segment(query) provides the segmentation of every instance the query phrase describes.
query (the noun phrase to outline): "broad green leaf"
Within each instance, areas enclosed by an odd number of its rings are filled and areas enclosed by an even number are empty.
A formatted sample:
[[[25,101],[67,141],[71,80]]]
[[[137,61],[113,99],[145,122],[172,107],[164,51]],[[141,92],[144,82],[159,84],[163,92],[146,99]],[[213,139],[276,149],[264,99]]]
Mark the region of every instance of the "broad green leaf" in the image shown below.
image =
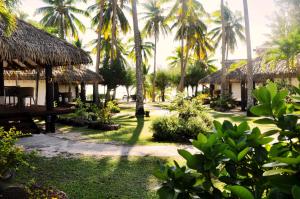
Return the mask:
[[[210,147],[214,145],[217,139],[217,135],[215,134],[211,134],[208,139],[208,140],[206,144],[207,147]]]
[[[273,119],[267,118],[264,118],[256,120],[255,119],[254,123],[259,124],[274,124],[275,123]]]
[[[258,101],[264,104],[270,104],[271,102],[271,95],[267,88],[266,87],[262,87],[253,91],[253,94]]]
[[[296,185],[295,184],[292,188],[292,194],[294,199],[299,199],[300,197],[300,187]]]
[[[263,134],[264,137],[268,137],[276,134],[279,133],[279,130],[271,130],[269,131],[268,131],[264,133]]]
[[[272,82],[271,82],[267,84],[266,87],[269,92],[271,96],[271,99],[273,99],[277,93],[278,91],[277,84]]]
[[[241,161],[249,151],[250,149],[250,147],[247,147],[244,149],[239,153],[237,159],[238,157],[238,161]]]
[[[187,166],[192,169],[197,169],[199,165],[197,164],[201,164],[201,160],[193,155],[189,152],[185,150],[178,150],[178,152],[187,162]]]
[[[238,197],[240,198],[238,199],[254,199],[254,197],[250,191],[246,188],[242,186],[234,185],[236,186],[229,186],[229,188],[228,188],[232,193]]]
[[[174,199],[175,194],[175,190],[172,189],[168,187],[164,186],[160,188],[157,192],[158,194],[160,199]]]
[[[207,143],[207,138],[204,134],[200,133],[199,132],[197,139],[198,137],[198,141],[203,144]]]
[[[264,137],[258,140],[257,141],[258,144],[263,145],[267,144],[273,141],[275,139],[271,137]]]
[[[247,122],[243,122],[237,127],[237,131],[240,132],[244,132],[250,129],[250,128]]]
[[[235,153],[233,151],[229,150],[226,150],[223,152],[225,156],[234,161],[237,161],[237,157]]]
[[[274,169],[266,171],[263,173],[263,176],[267,176],[278,175],[285,173],[295,173],[295,171],[289,169],[285,169],[279,168],[281,169]]]
[[[262,105],[258,105],[251,108],[250,110],[254,115],[261,116],[270,116],[272,115],[272,111],[269,105],[267,104],[260,104]]]
[[[300,164],[300,156],[296,157],[298,158],[288,158],[276,157],[271,159],[273,159],[279,162],[290,164]]]
[[[236,143],[235,142],[232,138],[229,137],[227,138],[227,142],[231,147],[235,148],[236,147]]]

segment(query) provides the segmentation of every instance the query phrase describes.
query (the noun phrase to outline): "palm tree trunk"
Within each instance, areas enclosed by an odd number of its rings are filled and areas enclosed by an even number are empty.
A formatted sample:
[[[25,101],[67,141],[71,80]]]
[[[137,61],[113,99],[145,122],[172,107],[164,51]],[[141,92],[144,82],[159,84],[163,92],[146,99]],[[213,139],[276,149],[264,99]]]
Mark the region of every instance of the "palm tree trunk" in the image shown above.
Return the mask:
[[[156,68],[157,70],[156,65],[157,49],[157,39],[158,37],[157,30],[155,30],[155,39],[154,46],[155,44],[154,49],[154,67],[153,80],[152,87],[153,85],[152,93],[153,91],[152,96],[152,102],[155,102],[156,93],[155,88],[156,90]]]
[[[247,107],[248,109],[253,106],[254,102],[252,95],[253,85],[253,76],[252,57],[252,50],[251,46],[250,27],[248,10],[248,5],[247,0],[243,0],[244,9],[245,27],[246,36],[247,48],[247,88]]]
[[[117,13],[117,0],[112,0],[113,11],[112,22],[112,29],[111,46],[111,64],[112,64],[115,57],[115,52],[114,48],[115,49],[117,45],[116,44],[116,31],[117,21],[116,17]]]
[[[226,32],[225,26],[226,24],[224,16],[225,15],[224,6],[224,0],[221,0],[221,11],[222,29],[222,64],[222,68],[221,85],[221,95],[226,95],[227,93],[226,79],[227,73],[227,69],[225,64],[226,48]]]
[[[186,70],[189,56],[190,47],[190,43],[188,39],[187,40],[187,45],[186,43],[187,48],[186,50],[186,54],[183,59],[183,67],[181,69],[181,76],[179,86],[179,88],[183,88],[181,89],[177,89],[181,92],[183,92],[184,91],[185,83]]]
[[[65,39],[65,35],[64,28],[65,27],[63,14],[60,14],[60,34],[59,35],[61,39]]]
[[[99,70],[101,61],[101,34],[103,23],[103,14],[104,4],[104,0],[100,0],[99,5],[99,17],[98,32],[97,49],[97,53],[96,62],[95,71],[98,75],[99,74]],[[93,91],[94,97],[93,95],[94,101],[94,103],[99,104],[99,87],[98,83],[94,83],[93,87]]]
[[[138,0],[131,0],[132,6],[132,14],[133,18],[134,34],[135,46],[136,66],[136,81],[137,87],[136,85],[137,90],[136,95],[136,116],[144,116],[144,110],[143,87],[143,78],[142,63],[141,44],[141,37],[138,24],[137,8],[136,1]]]
[[[180,18],[182,27],[181,28],[181,55],[180,59],[181,63],[181,75],[180,82],[177,89],[179,92],[183,92],[184,90],[184,81],[185,77],[184,62],[184,32],[183,28],[184,24],[184,16],[185,4],[184,0],[182,2],[182,11],[181,16]]]

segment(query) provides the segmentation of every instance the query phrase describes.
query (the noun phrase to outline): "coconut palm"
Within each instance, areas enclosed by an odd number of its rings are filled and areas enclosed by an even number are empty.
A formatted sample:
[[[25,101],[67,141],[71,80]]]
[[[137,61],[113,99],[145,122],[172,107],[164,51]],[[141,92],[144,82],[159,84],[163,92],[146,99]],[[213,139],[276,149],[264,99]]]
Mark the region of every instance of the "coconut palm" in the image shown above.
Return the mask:
[[[170,12],[168,19],[175,21],[171,28],[173,29],[175,28],[178,30],[176,34],[176,39],[181,41],[181,54],[180,52],[181,58],[181,78],[180,82],[178,86],[178,91],[182,92],[184,89],[184,82],[186,69],[186,65],[191,46],[191,42],[189,42],[191,38],[196,32],[195,27],[197,30],[197,34],[201,34],[202,30],[200,31],[200,29],[205,27],[203,22],[200,19],[201,16],[206,13],[202,5],[199,1],[195,0],[176,0],[175,3]],[[185,43],[186,40],[186,45]]]
[[[150,2],[142,4],[145,11],[143,14],[144,15],[143,20],[147,21],[146,22],[143,32],[146,36],[150,36],[154,37],[154,66],[153,64],[154,70],[153,77],[152,90],[153,94],[152,95],[152,101],[155,102],[155,90],[156,86],[155,85],[156,79],[156,75],[157,65],[156,67],[157,62],[156,58],[157,52],[157,43],[159,39],[159,35],[161,34],[166,35],[170,30],[170,29],[167,23],[166,16],[164,16],[165,9],[161,7],[163,6],[162,2],[161,2],[157,0],[151,0]]]
[[[243,17],[239,14],[241,13],[235,13],[232,11],[226,6],[224,6],[224,10],[225,36],[225,60],[228,60],[228,56],[229,52],[233,53],[237,46],[238,39],[242,41],[245,41],[245,39],[243,21]],[[216,23],[217,27],[212,30],[211,31],[212,36],[212,40],[215,40],[215,47],[219,47],[222,42],[222,20],[221,13],[222,12],[218,11],[214,13],[215,18],[214,23]]]
[[[12,15],[7,6],[6,2],[2,1],[0,1],[0,20],[4,22],[6,26],[5,28],[5,32],[6,36],[9,36],[15,30],[16,26],[16,18]]]
[[[137,90],[136,97],[136,116],[138,116],[143,117],[145,113],[144,109],[144,105],[143,90],[143,80],[142,61],[142,56],[141,47],[142,49],[141,40],[141,36],[139,28],[137,9],[137,0],[131,0],[132,10],[133,23],[134,31],[135,50],[136,62],[136,80],[137,87],[136,85]]]
[[[253,73],[252,54],[251,42],[250,33],[250,27],[248,9],[248,4],[247,0],[243,0],[244,11],[245,27],[246,36],[247,52],[247,107],[248,109],[252,107],[254,105],[254,101],[252,96],[253,86]]]
[[[44,15],[40,22],[47,27],[56,27],[58,28],[60,33],[59,34],[60,38],[65,39],[66,37],[67,36],[72,35],[73,37],[77,37],[78,35],[78,29],[83,32],[86,30],[85,26],[76,15],[78,15],[89,16],[88,12],[85,10],[80,9],[76,7],[75,8],[75,3],[79,1],[80,0],[41,0],[48,6],[41,7],[36,10],[36,14],[40,14]]]

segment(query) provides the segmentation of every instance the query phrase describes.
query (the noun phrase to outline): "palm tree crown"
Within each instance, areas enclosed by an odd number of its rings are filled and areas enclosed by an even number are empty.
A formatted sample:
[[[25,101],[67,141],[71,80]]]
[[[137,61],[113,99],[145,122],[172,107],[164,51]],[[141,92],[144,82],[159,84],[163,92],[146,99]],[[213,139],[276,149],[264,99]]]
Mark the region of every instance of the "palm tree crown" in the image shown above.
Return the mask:
[[[78,8],[74,6],[75,3],[79,1],[80,0],[43,0],[43,2],[47,4],[47,6],[39,8],[36,10],[36,14],[42,14],[43,18],[41,19],[41,23],[47,27],[56,27],[59,29],[60,33],[59,32],[60,38],[65,39],[66,36],[72,35],[73,37],[77,37],[78,35],[78,29],[83,32],[84,32],[86,28],[76,15],[78,14],[80,15],[89,16],[88,12],[84,10]]]

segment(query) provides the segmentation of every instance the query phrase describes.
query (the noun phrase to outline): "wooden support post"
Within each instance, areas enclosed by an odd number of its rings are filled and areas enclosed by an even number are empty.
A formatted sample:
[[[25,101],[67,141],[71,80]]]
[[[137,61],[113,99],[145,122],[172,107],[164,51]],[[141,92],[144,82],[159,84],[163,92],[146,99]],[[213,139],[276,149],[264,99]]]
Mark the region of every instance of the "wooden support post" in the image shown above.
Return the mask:
[[[46,110],[48,111],[52,111],[54,107],[54,100],[53,83],[52,70],[52,66],[48,65],[47,64],[45,68],[46,84]],[[49,113],[46,117],[46,133],[52,132],[53,134],[55,131],[55,117],[57,116],[50,114]]]
[[[76,99],[79,98],[79,88],[77,84],[75,88],[75,93]]]
[[[1,61],[0,66],[0,96],[4,96],[4,72],[3,61]]]
[[[232,83],[229,83],[229,94],[232,95]]]
[[[244,79],[241,81],[241,109],[242,111],[246,111],[247,103],[247,98],[246,83]]]
[[[60,104],[59,97],[59,85],[56,81],[54,84],[54,101],[58,104]]]
[[[81,82],[81,90],[80,97],[82,102],[86,102],[86,96],[85,83],[83,82]]]
[[[211,99],[213,97],[214,93],[215,86],[212,84],[210,84],[210,93]]]

